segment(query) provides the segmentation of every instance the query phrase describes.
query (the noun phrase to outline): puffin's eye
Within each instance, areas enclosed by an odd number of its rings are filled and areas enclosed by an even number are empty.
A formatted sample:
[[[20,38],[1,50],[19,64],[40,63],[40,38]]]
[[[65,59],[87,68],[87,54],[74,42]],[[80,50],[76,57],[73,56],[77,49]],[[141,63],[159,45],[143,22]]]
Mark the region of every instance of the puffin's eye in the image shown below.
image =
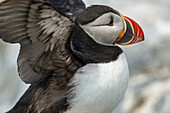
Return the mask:
[[[110,21],[107,25],[112,26],[114,25],[114,21],[112,17]]]

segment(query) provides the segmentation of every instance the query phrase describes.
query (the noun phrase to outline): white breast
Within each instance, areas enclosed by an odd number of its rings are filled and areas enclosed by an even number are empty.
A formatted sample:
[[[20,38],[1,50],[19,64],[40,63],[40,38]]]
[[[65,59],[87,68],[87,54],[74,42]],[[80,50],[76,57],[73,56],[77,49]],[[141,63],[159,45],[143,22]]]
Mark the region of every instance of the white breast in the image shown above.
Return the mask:
[[[70,110],[65,112],[66,113],[111,113],[114,108],[116,107],[123,96],[128,84],[129,72],[127,63],[126,58],[124,54],[121,54],[117,60],[109,63],[89,64],[81,68],[76,72],[70,85],[74,85],[75,86],[73,89],[72,93],[75,97],[73,99],[69,100],[71,108]]]

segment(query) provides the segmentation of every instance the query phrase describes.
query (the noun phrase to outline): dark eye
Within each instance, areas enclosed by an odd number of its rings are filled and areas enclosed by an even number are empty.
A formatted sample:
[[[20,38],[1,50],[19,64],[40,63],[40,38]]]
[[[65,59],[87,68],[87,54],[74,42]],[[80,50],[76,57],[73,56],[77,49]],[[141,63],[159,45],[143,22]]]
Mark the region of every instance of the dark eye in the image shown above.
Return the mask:
[[[110,21],[107,25],[112,26],[114,25],[114,21],[112,17]]]

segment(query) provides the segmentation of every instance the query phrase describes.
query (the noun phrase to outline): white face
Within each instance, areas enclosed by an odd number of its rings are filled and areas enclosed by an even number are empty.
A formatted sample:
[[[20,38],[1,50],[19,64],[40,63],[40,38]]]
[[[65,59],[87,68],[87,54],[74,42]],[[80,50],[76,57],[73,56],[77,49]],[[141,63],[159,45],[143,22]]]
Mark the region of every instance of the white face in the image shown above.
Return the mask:
[[[99,17],[95,20],[92,22],[85,25],[79,25],[84,31],[98,43],[104,45],[113,45],[113,43],[116,39],[120,33],[123,29],[123,22],[120,16],[111,12],[107,13],[106,13]],[[109,22],[113,22],[113,24],[108,25]]]

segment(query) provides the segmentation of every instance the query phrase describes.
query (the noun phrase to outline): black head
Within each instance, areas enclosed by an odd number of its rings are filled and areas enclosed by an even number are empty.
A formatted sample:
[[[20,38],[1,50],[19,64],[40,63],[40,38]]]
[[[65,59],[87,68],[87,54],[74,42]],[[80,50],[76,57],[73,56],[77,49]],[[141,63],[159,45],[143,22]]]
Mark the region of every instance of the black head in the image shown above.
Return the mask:
[[[76,18],[76,22],[80,23],[82,25],[87,24],[94,21],[95,20],[102,15],[109,12],[112,12],[118,15],[119,15],[119,12],[110,7],[102,5],[93,5],[89,7],[86,9],[86,10],[79,14]]]
[[[76,17],[76,25],[81,27],[90,37],[98,43],[100,44],[107,45],[113,45],[113,43],[116,39],[120,33],[123,29],[124,28],[123,23],[123,21],[121,17],[119,12],[110,7],[102,5],[94,5],[89,7],[81,13]]]
[[[127,45],[139,42],[144,40],[144,34],[141,28],[136,22],[129,18],[125,16],[124,16],[119,12],[110,7],[102,5],[94,5],[89,7],[81,13],[76,17],[76,25],[81,27],[90,37],[98,43],[104,45],[112,45],[115,43],[123,45]]]

